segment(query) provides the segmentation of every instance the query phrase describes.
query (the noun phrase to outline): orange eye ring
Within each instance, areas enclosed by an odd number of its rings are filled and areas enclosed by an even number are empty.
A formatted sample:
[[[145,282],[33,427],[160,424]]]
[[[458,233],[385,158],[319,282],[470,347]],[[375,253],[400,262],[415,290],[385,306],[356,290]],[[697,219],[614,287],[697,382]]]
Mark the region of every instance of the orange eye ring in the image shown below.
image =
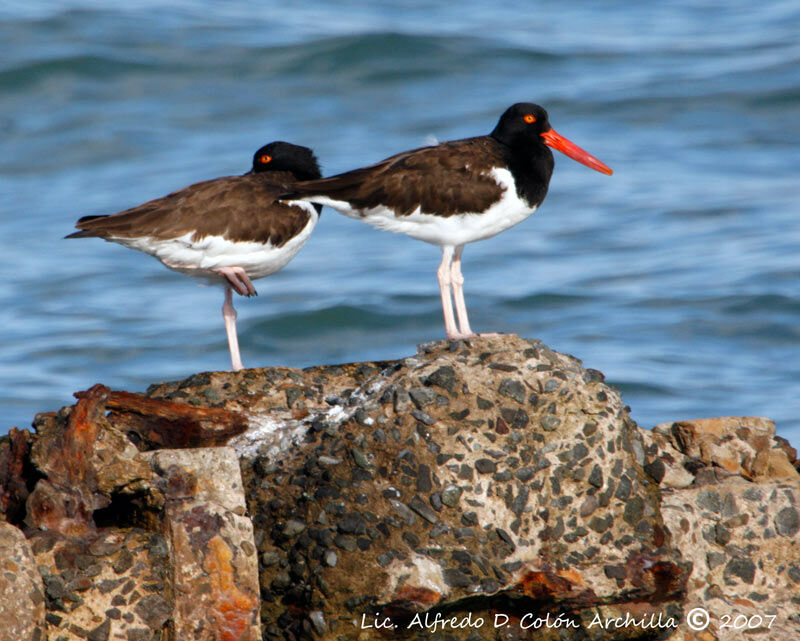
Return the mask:
[[[530,124],[536,121],[535,115],[531,114],[527,114],[523,116],[523,119],[526,123]]]
[[[262,164],[266,164],[272,161],[273,160],[272,156],[268,155],[265,154],[260,157],[260,161]]]

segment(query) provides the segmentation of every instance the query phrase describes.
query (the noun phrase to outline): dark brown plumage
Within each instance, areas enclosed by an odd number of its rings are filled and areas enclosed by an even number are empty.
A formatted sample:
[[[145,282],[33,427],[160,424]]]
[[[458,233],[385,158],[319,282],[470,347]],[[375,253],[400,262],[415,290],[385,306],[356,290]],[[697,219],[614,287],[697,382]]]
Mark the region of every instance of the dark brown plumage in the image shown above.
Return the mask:
[[[192,276],[223,283],[226,289],[223,310],[233,369],[242,369],[235,326],[236,313],[232,304],[232,290],[248,296],[257,294],[252,280],[272,274],[288,263],[308,239],[318,219],[321,207],[304,203],[286,204],[275,198],[299,180],[317,179],[321,176],[316,159],[310,149],[278,141],[264,146],[254,154],[252,170],[242,176],[229,176],[197,183],[168,195],[111,215],[82,217],[75,225],[80,229],[66,238],[99,237],[153,255],[169,268]]]
[[[376,164],[324,179],[302,182],[281,196],[287,200],[307,194],[323,193],[331,199],[346,201],[357,211],[379,206],[391,208],[397,216],[407,216],[419,208],[427,214],[447,217],[468,212],[484,211],[501,199],[504,190],[488,173],[492,167],[502,166],[508,162],[507,149],[488,136],[447,142],[436,146],[420,148],[395,155]]]
[[[163,240],[191,234],[194,241],[210,236],[219,236],[231,241],[252,241],[281,247],[308,224],[310,215],[307,210],[275,200],[277,196],[291,186],[292,176],[286,172],[280,172],[281,176],[273,176],[270,171],[219,178],[201,182],[127,210],[112,215],[81,218],[75,225],[81,229],[66,238],[97,237],[110,239],[146,237]]]
[[[148,237],[161,240],[180,237],[190,233],[194,241],[209,236],[219,236],[231,241],[254,241],[280,247],[306,226],[310,216],[306,209],[276,201],[277,196],[298,181],[320,177],[317,161],[309,149],[276,141],[259,149],[254,155],[252,170],[240,176],[230,176],[200,182],[138,206],[110,215],[82,217],[75,225],[81,230],[70,235],[66,238],[99,237],[107,239]],[[272,159],[266,163],[260,161],[265,155]]]

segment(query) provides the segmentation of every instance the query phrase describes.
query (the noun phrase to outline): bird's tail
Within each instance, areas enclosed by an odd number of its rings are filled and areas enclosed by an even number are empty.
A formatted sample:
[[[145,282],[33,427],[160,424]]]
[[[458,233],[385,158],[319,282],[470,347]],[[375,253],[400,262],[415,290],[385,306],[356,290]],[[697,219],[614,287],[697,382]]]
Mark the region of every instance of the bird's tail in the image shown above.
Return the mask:
[[[65,238],[76,238],[93,237],[97,235],[95,232],[90,229],[81,229],[78,231],[65,236]],[[91,215],[80,218],[75,225],[80,228],[82,225],[98,219],[107,218],[107,215]]]

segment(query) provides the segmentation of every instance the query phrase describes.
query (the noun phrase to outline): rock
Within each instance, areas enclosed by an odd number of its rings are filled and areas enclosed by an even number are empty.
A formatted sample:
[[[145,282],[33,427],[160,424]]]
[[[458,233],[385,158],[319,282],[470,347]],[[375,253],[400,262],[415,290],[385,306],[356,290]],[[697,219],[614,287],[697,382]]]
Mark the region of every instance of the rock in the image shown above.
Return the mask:
[[[37,532],[31,539],[37,566],[46,586],[47,603],[48,615],[48,638],[86,639],[90,633],[97,637],[108,632],[108,638],[129,635],[134,631],[144,639],[157,639],[165,631],[167,620],[172,612],[172,602],[168,599],[170,566],[166,542],[160,534],[135,528],[124,531],[101,531],[85,537],[67,537],[48,531]],[[90,566],[83,560],[91,558]]]
[[[246,418],[237,413],[222,409],[201,407],[153,399],[127,392],[113,392],[106,389],[105,408],[112,411],[109,416],[118,430],[133,433],[151,447],[182,447],[203,446],[224,444],[232,437],[245,431],[247,424]],[[217,398],[216,394],[207,393],[206,397]]]
[[[231,448],[214,447],[202,449],[160,450],[143,454],[158,477],[153,483],[161,488],[165,498],[164,517],[173,571],[171,576],[173,603],[168,603],[159,595],[151,595],[152,602],[143,607],[140,616],[149,615],[148,625],[156,629],[172,618],[176,639],[214,639],[224,637],[243,641],[260,639],[258,565],[252,522],[244,515],[246,508],[237,456]],[[291,530],[292,537],[302,531],[304,527]]]
[[[13,523],[21,522],[25,516],[27,499],[30,493],[26,479],[32,477],[29,459],[32,438],[30,432],[12,427],[6,437],[0,438],[0,518]]]
[[[800,474],[788,457],[784,449],[779,447],[777,448],[758,452],[753,461],[751,469],[755,479],[787,479],[798,478]]]
[[[671,466],[670,458],[685,464],[689,459],[705,466],[713,466],[732,474],[737,474],[756,481],[785,479],[797,482],[800,478],[790,454],[797,452],[781,439],[776,439],[774,422],[764,417],[723,417],[710,419],[700,419],[661,424],[656,426],[650,439],[657,440],[667,469]],[[674,480],[669,480],[670,484],[677,487]]]
[[[296,429],[288,420],[257,448],[243,435],[230,443],[240,451],[250,512],[265,533],[262,550],[283,550],[282,563],[262,569],[262,584],[274,585],[262,604],[262,622],[281,620],[286,635],[302,634],[305,619],[298,612],[322,611],[325,621],[376,616],[410,617],[435,605],[455,612],[494,607],[512,594],[552,603],[581,617],[591,617],[593,605],[634,591],[640,600],[658,594],[664,603],[678,603],[689,570],[668,540],[659,507],[657,486],[638,463],[636,453],[645,451],[637,427],[630,421],[617,394],[593,376],[587,384],[579,362],[517,337],[479,339],[452,352],[448,343],[431,344],[413,359],[376,367],[374,377],[361,381],[350,370],[317,368],[304,372],[304,386],[324,377],[327,387],[318,397],[307,397],[307,408],[319,428],[281,448],[279,432]],[[278,525],[290,521],[319,523],[321,514],[337,537],[362,520],[376,535],[364,546],[336,546],[337,561],[334,567],[324,562],[326,550],[281,540]],[[325,409],[320,401],[347,388],[361,413]],[[361,437],[365,420],[390,427],[385,443]],[[304,562],[294,584],[274,584],[281,568],[299,560]],[[249,458],[267,451],[283,464],[269,469],[248,465]],[[340,454],[356,449],[370,462],[371,479],[360,480],[358,460]],[[360,631],[340,624],[325,634],[355,638]],[[317,463],[323,457],[340,457],[343,464],[322,470]],[[412,404],[397,402],[400,389],[412,391]],[[588,436],[583,432],[587,414],[592,416],[595,428]],[[180,392],[198,400],[201,392],[184,386]],[[600,532],[588,526],[591,517],[603,520]],[[526,388],[536,392],[535,407],[527,403]],[[620,482],[627,488],[624,499],[614,497]],[[610,578],[603,569],[607,564],[621,568]],[[495,600],[475,602],[475,594]],[[419,382],[433,394],[420,394]],[[421,407],[430,419],[420,420]]]
[[[800,560],[799,528],[797,507],[800,503],[800,480],[791,457],[793,450],[774,435],[774,423],[766,418],[725,417],[661,424],[651,432],[644,432],[645,447],[649,461],[661,461],[665,468],[661,504],[665,522],[675,542],[683,551],[683,556],[693,564],[684,610],[700,607],[715,614],[718,622],[722,611],[732,621],[758,622],[774,616],[772,626],[748,631],[748,638],[793,639],[800,633],[800,621],[789,615],[800,598],[800,590],[788,575]],[[740,639],[737,630],[713,622],[706,632],[709,639]],[[676,638],[694,639],[694,632],[682,623]]]
[[[17,641],[45,641],[47,628],[45,619],[46,609],[44,586],[40,575],[36,568],[35,559],[29,543],[20,530],[6,522],[0,521],[0,615],[1,627],[0,638]]]
[[[24,519],[32,526],[30,543],[46,594],[48,636],[61,639],[101,639],[118,638],[161,639],[169,627],[180,638],[213,639],[223,638],[260,639],[258,565],[251,520],[247,518],[238,459],[234,451],[227,448],[139,451],[153,442],[131,431],[132,419],[119,417],[123,406],[136,409],[140,429],[161,429],[166,416],[182,418],[176,425],[192,431],[191,417],[203,416],[203,420],[224,419],[228,410],[215,410],[216,414],[174,402],[152,400],[98,386],[78,395],[78,403],[66,411],[37,416],[27,467],[36,469]],[[150,409],[152,426],[144,428]],[[6,481],[2,496],[10,496]]]
[[[722,616],[775,617],[773,626],[746,630],[748,639],[798,639],[800,490],[795,449],[777,437],[769,419],[731,418],[679,421],[642,431],[632,422],[618,393],[575,359],[514,335],[425,344],[415,356],[399,361],[293,369],[277,368],[199,374],[183,381],[153,385],[144,397],[97,386],[79,395],[75,407],[36,417],[36,435],[18,431],[0,443],[0,508],[13,525],[27,523],[32,567],[38,568],[42,635],[55,639],[190,639],[249,640],[266,639],[379,639],[385,626],[397,625],[399,639],[573,639],[662,638],[709,641],[738,638],[741,630],[721,628]],[[575,627],[522,629],[522,616],[528,612],[572,622]],[[598,621],[669,620],[664,631],[641,631],[634,623],[598,630]],[[689,629],[685,615],[700,606],[714,615],[707,630]],[[438,616],[483,623],[430,629],[411,623]]]
[[[697,488],[665,491],[662,495],[662,511],[668,529],[675,543],[683,552],[683,557],[694,565],[688,585],[684,612],[700,607],[714,614],[715,620],[708,632],[710,639],[740,639],[736,630],[720,628],[721,612],[732,621],[739,617],[741,621],[757,621],[756,617],[774,616],[774,625],[755,634],[751,631],[747,638],[780,639],[794,639],[800,632],[800,622],[791,620],[790,615],[800,594],[800,587],[791,581],[787,573],[800,560],[800,542],[797,537],[775,536],[775,528],[790,524],[792,507],[800,503],[800,486],[775,483],[760,485],[765,501],[740,500],[736,517],[727,518],[721,513],[708,509],[709,491]],[[720,482],[714,487],[717,497],[744,497],[754,485],[739,475]],[[757,598],[758,594],[769,595],[768,603],[761,604]],[[682,625],[680,630],[687,635],[692,632]],[[709,586],[716,586],[713,592],[708,591]]]
[[[790,538],[794,538],[800,529],[800,518],[797,510],[793,505],[782,509],[775,518],[775,527],[778,534]]]
[[[109,389],[101,385],[96,385],[80,395],[80,399],[64,418],[46,414],[35,424],[38,438],[34,441],[31,451],[31,462],[45,478],[39,481],[28,498],[26,522],[31,526],[58,532],[65,535],[87,535],[97,531],[93,513],[108,507],[114,494],[136,494],[147,484],[151,475],[148,467],[138,457],[138,450],[124,434],[111,428],[104,415]]]

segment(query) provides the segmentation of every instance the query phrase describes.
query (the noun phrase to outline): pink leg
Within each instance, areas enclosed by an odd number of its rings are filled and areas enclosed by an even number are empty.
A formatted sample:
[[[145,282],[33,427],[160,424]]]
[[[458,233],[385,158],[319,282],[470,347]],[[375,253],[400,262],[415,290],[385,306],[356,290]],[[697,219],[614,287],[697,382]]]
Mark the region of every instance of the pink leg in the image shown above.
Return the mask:
[[[455,323],[450,292],[450,277],[451,269],[450,264],[452,259],[454,248],[451,246],[442,246],[442,261],[437,271],[437,277],[440,289],[446,336],[449,339],[455,339],[459,337],[459,333]]]
[[[242,267],[237,266],[218,268],[216,271],[225,278],[233,289],[242,296],[253,296],[258,294],[252,282]]]
[[[236,325],[237,313],[234,308],[232,302],[232,290],[231,286],[226,286],[225,291],[225,301],[222,308],[222,312],[231,356],[232,370],[237,371],[243,369],[239,348]]]
[[[464,278],[461,271],[461,255],[465,246],[461,245],[456,247],[450,268],[450,279],[460,332],[460,337],[463,338],[474,336],[474,332],[470,328],[463,291]]]

